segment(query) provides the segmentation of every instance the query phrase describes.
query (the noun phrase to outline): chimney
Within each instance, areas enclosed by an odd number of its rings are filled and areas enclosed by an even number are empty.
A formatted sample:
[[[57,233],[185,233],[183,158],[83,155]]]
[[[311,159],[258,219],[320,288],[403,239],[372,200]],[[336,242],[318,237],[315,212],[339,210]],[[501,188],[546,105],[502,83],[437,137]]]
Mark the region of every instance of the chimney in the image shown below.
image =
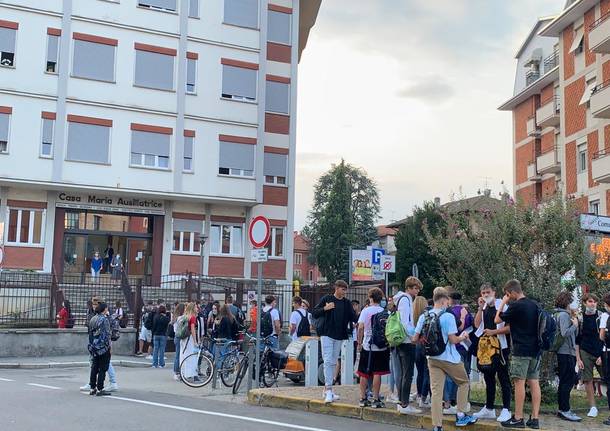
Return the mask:
[[[435,197],[434,200],[434,205],[437,207],[439,207],[441,202],[440,197]]]

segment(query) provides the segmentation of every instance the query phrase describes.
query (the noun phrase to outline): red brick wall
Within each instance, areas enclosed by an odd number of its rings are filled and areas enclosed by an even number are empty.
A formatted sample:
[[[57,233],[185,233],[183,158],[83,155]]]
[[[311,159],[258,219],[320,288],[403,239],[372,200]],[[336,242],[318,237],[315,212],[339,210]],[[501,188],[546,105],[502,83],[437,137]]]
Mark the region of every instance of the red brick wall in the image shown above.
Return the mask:
[[[610,125],[606,125],[604,128],[604,149],[608,150],[609,148],[610,150]]]
[[[263,278],[280,279],[286,279],[286,260],[281,260],[271,259],[263,265]],[[253,278],[258,276],[257,265],[256,263],[252,263],[252,267],[251,272]],[[287,278],[292,279],[292,274]],[[303,274],[304,277],[307,274]]]
[[[585,13],[584,20],[584,27],[585,31],[584,36],[585,60],[586,67],[596,62],[596,54],[589,49],[589,29],[595,20],[595,6]]]
[[[541,136],[541,154],[544,154],[553,150],[554,150],[555,142],[555,131],[551,131],[546,133]]]
[[[587,213],[589,209],[588,204],[588,198],[585,196],[579,198],[574,200],[577,209],[582,213]]]
[[[592,160],[594,155],[599,149],[598,131],[594,131],[587,136],[587,146],[588,168],[588,183],[589,187],[594,187],[600,184],[592,180]]]
[[[519,190],[518,189],[516,193],[517,203],[527,206],[532,206],[537,203],[536,192],[536,184],[532,184]]]
[[[515,178],[516,184],[520,184],[527,181],[527,166],[534,162],[535,158],[534,141],[532,141],[516,149]]]
[[[571,25],[565,29],[562,34],[563,44],[563,53],[564,75],[564,79],[568,79],[574,75],[575,71],[575,55],[569,52],[571,46],[573,42],[574,36],[574,32],[573,25]]]
[[[599,15],[601,16],[605,15],[605,14],[610,12],[610,0],[602,0],[600,3],[601,14]]]
[[[610,80],[610,60],[602,64],[602,70],[603,82]]]
[[[25,269],[42,270],[43,268],[44,249],[35,247],[4,246],[4,254],[3,268],[8,269]]]
[[[265,132],[271,133],[284,134],[290,134],[290,116],[275,114],[265,113]]]
[[[540,98],[541,102],[541,106],[542,105],[546,103],[553,98],[554,94],[554,84],[551,84],[542,89]]]
[[[566,86],[565,91],[564,111],[565,117],[565,131],[567,137],[585,128],[586,126],[586,105],[580,105],[579,103],[585,91],[585,76]]]
[[[244,277],[244,258],[210,256],[209,261],[209,268],[208,272],[210,276],[219,276]]]
[[[263,188],[263,204],[269,205],[288,206],[288,187],[282,187],[272,186],[265,185]]]
[[[178,274],[187,272],[200,273],[201,269],[200,257],[193,255],[186,255],[172,254],[170,257],[170,273],[174,274]]]
[[[280,62],[287,63],[291,63],[291,46],[288,46],[276,43],[268,42],[267,45],[267,60],[275,61]]]
[[[565,170],[566,186],[566,192],[568,195],[576,193],[577,189],[577,178],[576,141],[573,141],[566,144],[565,148],[566,164]]]
[[[533,97],[520,104],[514,109],[513,113],[514,117],[515,133],[515,143],[518,143],[522,141],[527,138],[527,119],[534,115],[534,99]]]
[[[554,177],[550,178],[542,181],[541,188],[542,200],[544,200],[554,196],[557,190],[556,187],[556,181]]]

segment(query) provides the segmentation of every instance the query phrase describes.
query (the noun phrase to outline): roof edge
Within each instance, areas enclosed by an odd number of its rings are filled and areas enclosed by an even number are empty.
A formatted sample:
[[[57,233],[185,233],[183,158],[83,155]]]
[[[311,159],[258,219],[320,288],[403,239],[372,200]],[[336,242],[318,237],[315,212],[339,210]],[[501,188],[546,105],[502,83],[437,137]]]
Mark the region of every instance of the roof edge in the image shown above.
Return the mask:
[[[546,21],[552,20],[556,18],[556,15],[552,16],[544,17],[539,17],[535,24],[528,34],[528,35],[515,55],[515,58],[518,59],[529,43],[532,39],[535,34],[540,34],[536,32],[540,25]]]
[[[513,109],[528,98],[540,91],[545,87],[559,78],[559,66],[556,66],[540,78],[507,101],[497,108],[499,111],[509,111]]]
[[[576,16],[584,15],[584,13],[596,5],[600,0],[578,0],[568,7],[558,16],[555,19],[539,32],[539,35],[547,37],[559,37],[561,33],[567,27],[576,19]]]

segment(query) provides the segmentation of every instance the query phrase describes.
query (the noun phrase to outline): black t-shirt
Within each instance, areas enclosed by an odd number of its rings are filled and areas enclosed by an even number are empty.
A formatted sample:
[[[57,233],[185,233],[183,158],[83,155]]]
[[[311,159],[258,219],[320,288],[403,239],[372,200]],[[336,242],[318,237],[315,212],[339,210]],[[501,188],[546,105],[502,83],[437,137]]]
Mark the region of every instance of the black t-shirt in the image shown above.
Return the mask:
[[[325,323],[322,331],[318,331],[318,335],[323,335],[338,340],[344,340],[348,339],[348,328],[350,323],[357,322],[357,318],[350,301],[346,298],[338,299],[333,295],[325,295],[314,309],[312,313],[313,317],[318,318],[325,315]],[[335,308],[328,311],[323,310],[324,306],[331,302],[335,302]]]
[[[576,344],[579,345],[580,349],[596,357],[601,357],[604,343],[599,339],[598,324],[598,313],[591,315],[585,313],[583,316],[582,326],[576,339]]]
[[[523,298],[509,304],[507,311],[500,314],[501,319],[505,322],[510,325],[513,350],[513,355],[520,357],[535,357],[539,354],[538,335],[538,304],[528,298]]]
[[[495,306],[491,305],[493,306],[487,306],[483,312],[483,317],[484,329],[488,329],[493,330],[497,329],[497,326],[494,320],[497,312]]]
[[[153,318],[152,335],[160,336],[166,335],[168,324],[169,326],[170,318],[166,314],[162,314],[156,313]]]

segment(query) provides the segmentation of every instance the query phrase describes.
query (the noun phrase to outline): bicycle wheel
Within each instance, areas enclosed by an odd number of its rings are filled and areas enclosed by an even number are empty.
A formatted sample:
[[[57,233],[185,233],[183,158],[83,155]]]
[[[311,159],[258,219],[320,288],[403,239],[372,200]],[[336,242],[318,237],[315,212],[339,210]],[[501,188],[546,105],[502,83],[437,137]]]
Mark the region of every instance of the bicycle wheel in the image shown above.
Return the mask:
[[[198,388],[205,386],[211,381],[213,374],[213,363],[207,355],[196,353],[192,353],[183,359],[180,365],[180,374],[183,382],[189,387]],[[193,375],[192,364],[193,360],[197,362],[195,375]]]
[[[243,354],[239,354],[236,350],[236,352],[225,357],[222,362],[219,370],[222,383],[227,387],[232,387],[234,383],[237,376],[237,368]]]
[[[238,393],[241,384],[245,376],[247,375],[249,366],[249,359],[247,355],[238,363],[236,377],[233,385],[232,392],[234,395]]]
[[[262,378],[262,382],[265,387],[269,388],[276,385],[279,375],[279,370],[273,367],[272,367],[270,363],[266,362],[266,363],[261,365]]]

